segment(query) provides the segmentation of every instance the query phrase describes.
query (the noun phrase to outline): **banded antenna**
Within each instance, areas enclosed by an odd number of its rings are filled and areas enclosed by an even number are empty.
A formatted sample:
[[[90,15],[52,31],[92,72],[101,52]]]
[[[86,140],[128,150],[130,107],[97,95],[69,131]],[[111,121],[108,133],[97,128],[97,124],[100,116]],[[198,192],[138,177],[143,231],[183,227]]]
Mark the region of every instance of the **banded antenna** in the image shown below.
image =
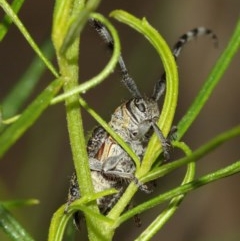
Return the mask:
[[[175,44],[172,51],[173,55],[176,61],[180,54],[182,49],[186,43],[195,39],[200,36],[209,35],[212,39],[216,48],[218,45],[218,41],[217,37],[213,32],[213,31],[204,27],[197,27],[199,28],[195,28],[182,35]],[[159,80],[155,85],[152,97],[157,102],[164,92],[165,88],[166,77],[166,73],[164,72]]]

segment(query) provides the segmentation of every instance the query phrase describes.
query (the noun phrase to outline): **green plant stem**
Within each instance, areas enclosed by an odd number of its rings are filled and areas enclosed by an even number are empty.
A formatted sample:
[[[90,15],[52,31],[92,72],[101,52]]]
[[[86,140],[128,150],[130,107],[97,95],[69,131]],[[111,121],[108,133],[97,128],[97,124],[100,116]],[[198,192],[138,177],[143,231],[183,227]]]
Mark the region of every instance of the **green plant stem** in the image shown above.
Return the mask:
[[[119,39],[117,35],[116,31],[108,21],[102,16],[98,14],[91,14],[91,16],[100,21],[107,26],[113,37],[115,45],[114,52],[112,57],[109,63],[103,71],[98,75],[90,81],[82,84],[86,89],[95,86],[106,78],[106,76],[112,73],[113,69],[118,61],[118,59],[120,52],[120,46]],[[82,154],[80,154],[78,159],[76,156],[74,163],[76,171],[80,178],[78,182],[80,186],[81,194],[82,196],[90,194],[91,189],[89,189],[89,185],[87,185],[86,179],[91,182],[91,178],[89,175],[89,180],[85,173],[84,175],[84,171],[83,164],[89,170],[88,158],[86,158],[86,162],[84,164],[83,161]],[[90,240],[99,240],[99,236],[104,237],[109,240],[112,234],[109,235],[109,228],[103,228],[103,223],[96,218],[98,216],[96,210],[96,206],[92,206],[95,210],[96,215],[89,215],[89,212],[86,213],[86,216],[91,216],[94,221],[87,226],[91,227],[96,226],[94,229],[97,234],[95,235],[89,229],[89,235],[91,235]],[[79,92],[75,82],[75,85],[73,85],[67,89],[65,87],[65,95],[63,98],[67,98],[66,100],[72,99],[73,96],[78,96],[75,94]],[[73,153],[77,151],[80,147],[80,144],[83,145],[82,147],[86,152],[86,147],[85,143],[79,141],[81,140],[74,140],[76,150],[74,149],[73,150]],[[81,123],[76,120],[76,114],[72,114],[71,121],[69,118],[69,128],[76,123]],[[69,130],[73,133],[68,135],[70,136],[74,133],[78,133],[75,128],[73,131]],[[104,235],[100,233],[105,231],[103,230],[107,230]],[[83,192],[82,189],[85,189],[89,192]],[[73,81],[73,77],[70,77],[71,81]],[[84,178],[85,184],[81,179]],[[98,230],[101,226],[102,230]],[[81,139],[84,140],[82,135]],[[106,225],[110,228],[109,224]],[[55,46],[59,46],[56,43]],[[60,50],[60,56],[62,53]],[[62,98],[61,96],[58,100]],[[61,46],[58,47],[61,49]],[[72,149],[73,147],[73,145],[72,143]],[[79,175],[78,173],[79,170]],[[58,39],[59,42],[59,38]]]
[[[61,75],[65,81],[64,92],[70,91],[78,86],[78,80],[79,70],[78,66],[79,46],[79,36],[73,36],[73,39],[68,42],[70,44],[65,46],[65,51],[62,51],[62,46],[65,40],[69,38],[68,34],[72,34],[69,30],[74,23],[72,22],[72,18],[82,11],[86,5],[84,0],[81,1],[77,0],[74,1],[70,0],[69,1],[65,0],[62,3],[58,0],[55,7],[53,24],[52,37],[55,48],[57,53],[57,57]],[[83,126],[80,107],[77,94],[69,96],[65,101],[68,129],[73,159],[79,185],[81,196],[90,195],[94,192],[90,173]],[[88,230],[89,240],[98,240],[99,225],[97,219],[92,215],[85,214]],[[95,201],[86,204],[89,209],[97,213],[99,212]],[[61,231],[53,229],[50,234]],[[85,25],[84,21],[80,24]]]
[[[82,196],[90,194],[94,191],[91,179],[90,173],[87,153],[83,126],[80,107],[78,100],[78,95],[73,95],[65,100],[67,119],[69,136],[73,159],[79,185],[80,191]],[[66,81],[65,84],[64,89],[65,93],[74,88],[78,85],[78,55],[79,49],[78,47],[79,43],[79,39],[76,39],[72,45],[68,49],[65,56],[59,56],[59,65],[61,74]],[[89,225],[87,226],[94,226],[94,221],[86,214],[86,220]],[[97,213],[97,206],[93,203],[88,203],[88,207],[94,209]],[[88,237],[91,240],[96,240],[96,239]],[[89,235],[91,233],[89,229]]]
[[[196,118],[208,99],[213,91],[215,87],[231,62],[234,56],[237,52],[240,46],[240,19],[237,24],[234,32],[231,38],[227,47],[218,60],[206,81],[200,91],[198,95],[190,107],[186,114],[180,121],[178,125],[178,139],[181,139],[192,123]]]

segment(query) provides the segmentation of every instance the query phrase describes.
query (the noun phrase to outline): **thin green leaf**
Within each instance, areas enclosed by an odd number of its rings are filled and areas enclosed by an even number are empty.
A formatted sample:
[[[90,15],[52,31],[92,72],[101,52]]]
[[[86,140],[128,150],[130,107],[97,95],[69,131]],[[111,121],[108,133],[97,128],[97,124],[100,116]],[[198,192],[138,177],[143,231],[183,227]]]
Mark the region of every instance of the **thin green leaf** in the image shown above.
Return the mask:
[[[17,200],[14,200],[1,202],[2,205],[7,209],[17,208],[19,207],[26,206],[30,206],[39,204],[39,200],[35,199],[24,199],[20,200],[21,199]]]
[[[51,102],[51,104],[55,104],[65,100],[67,98],[75,94],[82,93],[84,93],[92,88],[97,86],[98,85],[108,77],[113,71],[118,61],[118,60],[120,53],[120,43],[119,38],[117,32],[110,22],[105,18],[101,15],[96,13],[93,13],[89,16],[100,21],[107,27],[111,34],[113,38],[114,44],[113,54],[112,54],[111,58],[107,64],[101,72],[89,80],[78,86],[69,91],[66,92],[54,98]]]
[[[166,95],[163,108],[161,115],[159,124],[161,129],[166,136],[170,130],[176,106],[178,93],[178,83],[177,68],[171,51],[164,40],[154,28],[150,26],[146,19],[140,20],[128,13],[121,10],[116,10],[111,13],[111,16],[115,18],[119,21],[124,23],[131,27],[145,36],[157,51],[163,62],[166,73],[167,79],[167,86]],[[144,175],[150,170],[152,164],[158,156],[161,150],[161,145],[159,141],[155,135],[150,141],[145,155],[142,162],[141,167],[135,174],[138,178]],[[128,188],[117,204],[113,208],[108,215],[111,218],[115,219],[122,213],[124,209],[131,199],[134,194],[137,190],[136,186],[130,184]]]
[[[25,38],[30,45],[39,57],[45,64],[47,67],[52,73],[56,78],[59,77],[58,73],[53,66],[49,61],[43,54],[36,43],[34,41],[31,36],[18,17],[14,12],[9,4],[4,0],[0,0],[0,5],[12,21],[18,28]]]
[[[171,163],[165,164],[158,168],[156,168],[150,172],[143,178],[140,180],[144,182],[149,182],[150,180],[154,180],[167,174],[178,168],[187,164],[194,161],[195,162],[199,160],[201,158],[205,156],[212,151],[218,147],[222,144],[231,139],[240,135],[240,126],[237,126],[233,128],[220,134],[196,150],[190,155],[182,158]]]
[[[12,21],[11,18],[10,18],[6,15],[5,15],[1,24],[0,25],[0,41],[2,41],[4,37],[5,37],[10,25],[11,25]],[[11,7],[13,11],[17,14],[21,8],[25,0],[15,0],[11,3]]]
[[[119,224],[120,224],[137,214],[141,213],[162,203],[177,196],[185,194],[202,186],[218,180],[235,174],[240,172],[240,161],[238,161],[233,164],[219,170],[206,175],[196,180],[179,187],[175,188],[148,201],[138,206],[123,214],[119,219]]]
[[[14,123],[4,131],[0,137],[0,157],[2,157],[5,153],[21,136],[37,119],[40,115],[48,106],[51,100],[61,88],[63,83],[61,79],[57,79],[50,84],[33,102],[29,105],[16,122]]]
[[[194,101],[191,105],[185,116],[181,119],[178,125],[178,137],[176,138],[180,139],[185,133],[196,118],[207,101],[212,93],[215,87],[218,83],[225,72],[227,68],[230,64],[234,56],[237,52],[239,50],[240,44],[240,19],[237,24],[234,32],[230,40],[228,45],[218,60],[206,81]]]
[[[94,193],[90,195],[87,195],[73,202],[69,207],[69,212],[73,212],[77,210],[76,206],[77,207],[79,205],[83,205],[96,200],[102,197],[115,194],[117,193],[116,189],[112,188],[110,189],[108,189],[100,192]]]
[[[180,160],[167,164],[155,169],[151,172],[146,175],[141,181],[146,182],[154,180],[159,177],[163,176],[172,171],[178,168],[191,162],[199,160],[203,156],[204,156],[215,148],[227,141],[235,137],[240,135],[240,126],[231,129],[219,135],[198,149],[188,156],[180,159]],[[238,168],[240,168],[240,162],[230,165],[230,166],[215,172],[211,174],[206,175],[203,180],[210,178],[209,182],[217,180],[218,174],[220,179],[226,176],[232,175],[238,172]],[[171,192],[176,193],[181,190],[181,186],[178,188],[172,189],[172,190],[154,199],[154,206],[157,205],[155,202],[160,201],[158,204],[162,203],[169,199],[174,197],[169,198],[168,195],[171,195]],[[136,213],[145,211],[144,208],[148,208],[148,204],[150,209],[152,207],[151,200],[139,206],[141,207],[133,212]],[[188,186],[186,192],[188,192],[194,189],[194,187]],[[123,214],[125,220],[127,220],[128,212],[125,214]],[[194,181],[190,183],[197,183],[202,181]],[[135,214],[131,213],[129,214],[129,218]],[[179,195],[186,194],[180,192]],[[120,223],[121,221],[122,218],[120,216]],[[206,182],[201,185],[207,184]],[[233,169],[236,168],[236,170]],[[211,178],[214,177],[214,179]]]
[[[159,32],[150,25],[144,17],[141,21],[135,17],[124,11],[120,10],[115,10],[109,15],[115,18],[119,21],[126,24],[140,33],[147,39],[157,52],[163,63],[166,74],[167,82],[166,96],[164,101],[164,105],[161,114],[160,121],[161,121],[160,125],[161,129],[163,129],[164,133],[168,133],[171,128],[172,122],[175,112],[177,102],[178,92],[178,76],[177,67],[174,59],[171,50],[164,39],[159,33]],[[168,124],[168,126],[165,126],[166,121]],[[163,128],[163,122],[165,127]],[[168,132],[165,130],[167,128]]]
[[[140,167],[140,161],[138,157],[136,155],[123,139],[111,129],[111,128],[96,112],[88,106],[88,104],[81,98],[80,97],[79,101],[81,105],[104,129],[111,135],[124,150],[128,153],[135,163],[137,169],[138,168]]]
[[[93,193],[95,194],[89,196],[87,195],[75,201],[66,209],[66,204],[62,205],[54,214],[51,221],[48,238],[48,241],[61,241],[63,237],[67,224],[73,213],[80,210],[83,212],[95,217],[96,218],[98,218],[100,222],[106,222],[111,225],[114,221],[98,213],[94,212],[90,209],[85,206],[86,204],[90,202],[106,195],[111,195],[116,193],[116,190],[112,189],[111,189],[101,192],[97,193]]]
[[[101,222],[102,221],[107,223],[111,225],[113,225],[114,222],[115,221],[103,215],[98,212],[95,212],[86,206],[87,203],[94,201],[105,196],[116,194],[118,192],[114,189],[108,189],[91,195],[87,195],[73,202],[69,207],[67,211],[68,214],[72,214],[80,210],[86,214],[93,216],[96,218],[97,218],[97,222]]]
[[[173,215],[177,210],[180,204],[183,200],[184,199],[184,195],[180,195],[178,196],[173,198],[170,202],[167,208],[163,210],[161,214],[157,216],[153,222],[145,229],[137,239],[134,240],[138,241],[147,241],[152,239],[153,237]],[[195,168],[196,164],[193,162],[188,164],[187,172],[181,185],[183,185],[189,182],[193,181],[195,174]],[[177,147],[184,151],[187,156],[191,154],[191,150],[190,149],[186,144],[182,142],[177,142],[179,143],[176,143],[175,147]]]
[[[0,118],[1,116],[0,120],[0,127],[2,127],[4,126],[1,126],[1,124],[8,125],[14,123],[20,116],[21,115],[16,115],[12,117],[7,119],[3,119],[2,115],[3,115],[1,108],[0,111]],[[0,128],[0,132],[1,131],[3,130]]]
[[[71,215],[65,214],[64,211],[66,206],[64,205],[62,205],[54,214],[51,221],[49,232],[48,241],[62,241],[65,229],[69,220],[71,217]]]
[[[71,16],[74,4],[77,1],[73,0],[56,0],[54,8],[53,20],[52,35],[52,40],[57,53],[60,51],[63,42],[66,35],[66,33],[70,23],[69,20]],[[78,3],[78,7],[83,9],[84,3],[86,1],[79,1]]]
[[[8,94],[4,99],[1,104],[3,113],[3,119],[8,118],[13,116],[17,114],[27,99],[29,97],[44,71],[46,69],[46,65],[44,65],[41,59],[37,56],[36,56],[27,70],[23,75],[18,82]],[[52,45],[50,41],[49,40],[44,43],[42,47],[42,51],[43,53],[46,57],[51,59],[53,55],[54,54]]]
[[[3,230],[12,240],[17,241],[34,241],[34,240],[23,228],[16,220],[9,211],[0,204],[0,228],[4,229]]]
[[[89,0],[88,2],[87,0],[86,6],[83,8],[80,6],[69,21],[70,23],[70,27],[69,27],[65,36],[64,41],[61,47],[61,53],[64,53],[73,42],[76,38],[78,36],[79,36],[85,25],[88,19],[90,14],[97,8],[100,2],[100,0]]]
[[[119,21],[124,23],[131,27],[145,36],[152,45],[155,48],[161,59],[166,73],[166,93],[164,102],[159,122],[159,126],[162,132],[167,136],[171,128],[173,119],[175,114],[176,107],[178,95],[178,76],[177,67],[171,51],[167,44],[158,31],[151,26],[149,24],[145,18],[141,20],[121,10],[116,10],[110,14]],[[142,168],[139,173],[135,173],[137,177],[143,175],[150,170],[152,164],[156,159],[159,155],[161,151],[161,144],[158,138],[154,135],[150,141],[142,162]]]

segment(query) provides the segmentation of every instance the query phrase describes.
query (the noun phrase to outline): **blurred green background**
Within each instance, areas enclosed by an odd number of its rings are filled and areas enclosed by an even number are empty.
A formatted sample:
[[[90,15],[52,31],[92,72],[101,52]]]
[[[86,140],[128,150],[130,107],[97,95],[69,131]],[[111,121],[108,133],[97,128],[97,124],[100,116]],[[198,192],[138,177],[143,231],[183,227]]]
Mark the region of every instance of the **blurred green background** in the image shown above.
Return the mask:
[[[66,202],[69,179],[73,170],[73,166],[67,132],[64,105],[60,104],[48,109],[37,122],[10,150],[0,162],[0,200],[27,198],[35,198],[40,200],[40,205],[12,210],[21,224],[29,231],[36,240],[46,240],[51,217],[58,207]],[[136,0],[126,1],[117,0],[113,1],[102,1],[98,12],[108,15],[113,9],[124,9],[139,17],[146,17],[151,24],[164,36],[171,47],[180,35],[197,26],[205,26],[214,30],[219,39],[219,48],[214,48],[211,40],[207,37],[201,38],[187,45],[178,60],[180,80],[180,90],[179,103],[175,120],[176,125],[184,114],[193,99],[219,56],[227,44],[239,17],[240,9],[240,0],[173,0],[169,1],[165,0]],[[153,240],[178,241],[236,241],[240,240],[240,198],[239,185],[240,177],[237,175],[202,188],[188,195],[178,211]],[[240,116],[239,106],[240,98],[240,81],[239,77],[240,55],[238,54],[235,58],[205,107],[184,138],[186,142],[194,149],[219,133],[239,124]],[[135,80],[141,91],[147,95],[152,93],[154,83],[163,71],[162,65],[156,53],[144,38],[129,28],[113,20],[114,25],[118,29],[122,44],[122,52],[130,73]],[[4,40],[0,45],[0,101],[4,98],[27,68],[34,56],[33,52],[14,25],[12,26]],[[84,95],[89,104],[103,117],[108,120],[116,107],[130,96],[127,90],[121,85],[118,70],[102,84]],[[19,15],[21,19],[38,44],[41,44],[50,36],[54,1],[43,0],[41,1],[26,1]],[[104,44],[89,26],[83,32],[81,43],[80,66],[80,80],[84,81],[97,74],[109,59],[109,55]],[[197,164],[197,175],[199,176],[232,163],[240,157],[239,145],[240,137],[229,142]],[[159,207],[140,215],[143,224],[141,228],[136,228],[132,219],[120,229],[113,240],[133,240],[147,225],[163,207]],[[153,196],[177,185],[183,176],[183,169],[160,180]],[[53,80],[53,76],[46,72],[32,95],[32,98]],[[87,113],[83,111],[86,136],[93,129],[96,123]],[[136,199],[136,204],[150,197],[140,192]],[[9,240],[1,231],[0,240]],[[87,240],[82,238],[83,234],[78,234],[77,240]]]

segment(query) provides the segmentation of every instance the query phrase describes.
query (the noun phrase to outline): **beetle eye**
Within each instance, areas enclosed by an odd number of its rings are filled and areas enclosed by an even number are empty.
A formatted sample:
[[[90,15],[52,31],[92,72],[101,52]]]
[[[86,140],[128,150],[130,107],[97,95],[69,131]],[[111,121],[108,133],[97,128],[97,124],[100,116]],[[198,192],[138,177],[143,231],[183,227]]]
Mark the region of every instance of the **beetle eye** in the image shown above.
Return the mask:
[[[136,99],[135,102],[136,107],[140,110],[138,111],[145,112],[146,112],[146,109],[144,103],[141,99]]]
[[[132,132],[132,136],[135,137],[137,136],[138,132],[134,131],[136,132]]]

